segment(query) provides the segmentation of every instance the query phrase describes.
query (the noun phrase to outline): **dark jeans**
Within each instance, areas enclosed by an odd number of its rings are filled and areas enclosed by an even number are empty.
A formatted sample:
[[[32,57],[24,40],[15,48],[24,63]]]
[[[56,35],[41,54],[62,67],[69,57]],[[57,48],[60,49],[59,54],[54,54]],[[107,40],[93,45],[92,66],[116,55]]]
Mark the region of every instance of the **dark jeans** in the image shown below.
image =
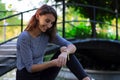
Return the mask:
[[[16,75],[16,80],[55,80],[55,79],[57,76],[61,68],[59,67],[51,67],[49,68],[39,72],[33,73],[26,72],[28,71],[25,69],[25,68],[21,70],[17,70]],[[70,54],[69,58],[70,56],[70,60],[66,62],[68,63],[66,64],[67,66],[76,77],[80,80],[82,80],[84,77],[89,76],[87,74],[84,70],[82,66],[74,54]],[[60,53],[61,52],[57,52],[52,58],[53,59],[57,58]]]

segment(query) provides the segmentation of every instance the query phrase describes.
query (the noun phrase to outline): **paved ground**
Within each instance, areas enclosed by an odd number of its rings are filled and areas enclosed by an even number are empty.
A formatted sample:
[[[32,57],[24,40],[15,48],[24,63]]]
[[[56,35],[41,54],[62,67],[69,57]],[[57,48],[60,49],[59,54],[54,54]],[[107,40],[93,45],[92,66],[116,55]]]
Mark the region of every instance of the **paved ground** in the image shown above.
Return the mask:
[[[73,75],[74,74],[70,72],[69,69],[65,68],[62,68],[58,75],[57,79],[55,80],[79,80]]]

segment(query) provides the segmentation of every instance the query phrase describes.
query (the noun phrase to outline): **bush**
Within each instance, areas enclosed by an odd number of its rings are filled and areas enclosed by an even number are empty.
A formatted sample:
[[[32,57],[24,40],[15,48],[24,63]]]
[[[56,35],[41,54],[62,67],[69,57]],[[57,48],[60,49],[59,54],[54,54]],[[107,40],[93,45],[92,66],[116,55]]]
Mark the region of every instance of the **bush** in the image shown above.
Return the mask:
[[[90,26],[86,26],[85,23],[80,23],[82,24],[72,27],[72,29],[66,32],[66,37],[69,38],[86,38],[90,37],[91,33],[91,27]]]

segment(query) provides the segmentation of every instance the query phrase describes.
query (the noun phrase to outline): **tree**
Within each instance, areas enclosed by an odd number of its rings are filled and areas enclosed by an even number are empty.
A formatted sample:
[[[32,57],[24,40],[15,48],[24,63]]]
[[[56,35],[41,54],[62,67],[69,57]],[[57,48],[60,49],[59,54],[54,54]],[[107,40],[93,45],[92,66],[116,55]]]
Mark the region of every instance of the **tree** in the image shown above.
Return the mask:
[[[118,4],[119,2],[120,4],[120,0],[115,0],[117,1],[113,0],[67,0],[67,2],[65,3],[71,4],[73,5],[66,5],[69,7],[74,7],[75,9],[79,9],[80,13],[84,15],[84,17],[91,19],[89,20],[94,22],[92,22],[91,21],[92,31],[92,37],[96,37],[96,28],[95,30],[97,22],[94,21],[102,21],[100,22],[110,21],[117,16],[115,15],[117,14],[113,11],[117,11],[115,10],[119,11],[119,12],[116,12],[119,13],[120,13],[120,5],[119,7]],[[88,6],[86,7],[82,7],[78,4],[83,4]],[[56,0],[54,1],[59,2],[63,1],[65,0]],[[103,8],[100,8],[101,7]]]
[[[0,1],[0,18],[1,18],[7,14],[5,12],[1,12],[5,10],[5,4],[3,3],[1,3],[1,0]]]
[[[8,11],[5,6],[5,3],[2,3],[1,0],[0,1],[0,20],[1,18],[0,25],[0,41],[4,41],[2,40],[5,39],[3,40],[8,39],[8,36],[10,38],[11,37],[12,39],[13,35],[16,35],[15,32],[17,33],[18,31],[18,27],[21,23],[21,19],[20,21],[19,16],[15,16],[10,18],[4,19],[6,17],[14,14],[14,11]],[[4,35],[5,38],[3,38],[3,35]],[[13,28],[14,26],[14,30]],[[12,6],[12,5],[11,4],[11,6]],[[2,21],[2,19],[3,19],[3,20]],[[19,26],[19,28],[20,28],[20,27]]]
[[[5,18],[6,17],[14,14],[14,10],[10,11],[8,11],[5,7],[5,3],[2,3],[1,0],[0,1],[0,18]],[[7,19],[6,18],[7,23],[11,24],[11,25],[15,24],[19,24],[20,22],[21,21],[17,18],[20,16],[15,16],[15,17]],[[0,21],[1,26],[3,23],[3,21]],[[10,3],[9,6],[12,6]],[[13,22],[14,22],[14,23],[13,24]]]

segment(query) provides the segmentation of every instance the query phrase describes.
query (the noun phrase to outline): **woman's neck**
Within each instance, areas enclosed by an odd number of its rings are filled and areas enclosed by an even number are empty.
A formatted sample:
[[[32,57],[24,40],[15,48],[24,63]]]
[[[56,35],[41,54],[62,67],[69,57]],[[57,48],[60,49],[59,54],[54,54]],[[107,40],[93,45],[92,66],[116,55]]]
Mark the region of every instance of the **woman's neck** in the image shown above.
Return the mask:
[[[35,38],[36,37],[38,37],[41,33],[40,29],[36,28],[33,30],[29,31],[30,35]]]

